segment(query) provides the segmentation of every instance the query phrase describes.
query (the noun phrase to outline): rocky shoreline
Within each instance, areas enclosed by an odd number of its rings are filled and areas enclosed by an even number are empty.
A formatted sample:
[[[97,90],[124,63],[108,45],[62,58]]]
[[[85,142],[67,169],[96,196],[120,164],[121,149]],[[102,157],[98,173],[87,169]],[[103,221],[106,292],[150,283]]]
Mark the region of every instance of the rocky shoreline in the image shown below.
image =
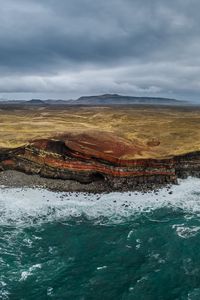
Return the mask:
[[[97,181],[89,183],[81,183],[77,181],[73,180],[67,180],[47,178],[34,174],[27,174],[22,172],[11,170],[8,170],[0,172],[0,186],[11,188],[42,188],[54,191],[65,192],[83,192],[96,194],[103,193],[107,193],[115,191],[121,192],[134,191],[141,192],[156,191],[161,188],[166,187],[166,184],[159,184],[139,185],[136,187],[134,189],[126,185],[124,185],[119,188],[115,188],[111,186],[105,182]],[[167,184],[168,188],[170,188],[171,184]]]

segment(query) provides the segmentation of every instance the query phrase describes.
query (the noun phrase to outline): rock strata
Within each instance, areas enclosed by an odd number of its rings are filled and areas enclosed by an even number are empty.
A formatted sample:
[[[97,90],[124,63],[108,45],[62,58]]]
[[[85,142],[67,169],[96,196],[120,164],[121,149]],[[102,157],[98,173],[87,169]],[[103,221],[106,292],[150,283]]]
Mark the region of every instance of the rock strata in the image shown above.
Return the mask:
[[[10,170],[19,171],[28,174],[34,174],[44,178],[57,179],[67,181],[71,180],[83,185],[90,184],[94,184],[94,189],[102,191],[105,190],[134,190],[141,189],[145,190],[169,184],[177,183],[177,178],[184,178],[191,175],[200,177],[200,152],[191,153],[179,156],[159,159],[128,159],[128,154],[139,153],[144,150],[138,145],[131,145],[119,138],[114,138],[108,135],[103,138],[96,136],[67,134],[62,136],[46,139],[41,139],[35,140],[22,147],[14,149],[1,149],[0,154],[0,171]]]

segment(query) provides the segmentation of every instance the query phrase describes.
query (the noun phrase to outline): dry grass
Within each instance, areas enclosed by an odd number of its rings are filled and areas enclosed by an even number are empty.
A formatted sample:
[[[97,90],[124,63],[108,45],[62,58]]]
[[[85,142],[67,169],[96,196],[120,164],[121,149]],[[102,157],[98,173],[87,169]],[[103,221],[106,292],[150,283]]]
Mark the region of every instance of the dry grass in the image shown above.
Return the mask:
[[[0,109],[0,148],[12,148],[23,145],[33,139],[38,138],[50,137],[60,133],[68,132],[72,132],[76,133],[92,131],[111,132],[133,143],[137,142],[143,145],[145,150],[140,157],[165,157],[176,154],[180,154],[193,151],[200,150],[200,110],[196,109],[171,108],[145,107],[135,107],[112,108],[108,107],[74,108],[38,108],[28,107],[30,108],[10,109]],[[152,140],[156,145],[146,147],[146,145],[151,145]]]

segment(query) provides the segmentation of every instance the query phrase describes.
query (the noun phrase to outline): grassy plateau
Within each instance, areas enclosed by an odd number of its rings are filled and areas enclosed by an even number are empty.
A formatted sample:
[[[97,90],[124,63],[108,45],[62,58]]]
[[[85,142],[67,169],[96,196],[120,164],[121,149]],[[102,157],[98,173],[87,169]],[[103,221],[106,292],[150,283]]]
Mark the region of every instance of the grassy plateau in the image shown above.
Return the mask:
[[[200,150],[200,108],[174,107],[139,106],[125,107],[69,107],[65,106],[57,107],[17,106],[11,106],[0,106],[0,148],[15,148],[26,144],[35,139],[59,136],[59,134],[68,133],[75,135],[87,134],[97,136],[103,142],[104,136],[108,137],[112,136],[116,139],[121,139],[128,145],[136,147],[142,151],[136,152],[133,151],[122,156],[127,159],[142,158],[163,158]]]

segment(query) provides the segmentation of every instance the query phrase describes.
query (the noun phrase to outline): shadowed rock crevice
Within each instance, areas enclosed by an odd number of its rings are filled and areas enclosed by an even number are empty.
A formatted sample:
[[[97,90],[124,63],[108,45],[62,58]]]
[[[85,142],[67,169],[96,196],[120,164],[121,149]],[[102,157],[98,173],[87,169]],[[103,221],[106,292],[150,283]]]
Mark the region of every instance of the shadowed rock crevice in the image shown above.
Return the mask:
[[[96,172],[91,175],[91,179],[92,183],[94,181],[100,182],[101,180],[101,182],[104,181],[105,181],[105,176],[103,174]]]

